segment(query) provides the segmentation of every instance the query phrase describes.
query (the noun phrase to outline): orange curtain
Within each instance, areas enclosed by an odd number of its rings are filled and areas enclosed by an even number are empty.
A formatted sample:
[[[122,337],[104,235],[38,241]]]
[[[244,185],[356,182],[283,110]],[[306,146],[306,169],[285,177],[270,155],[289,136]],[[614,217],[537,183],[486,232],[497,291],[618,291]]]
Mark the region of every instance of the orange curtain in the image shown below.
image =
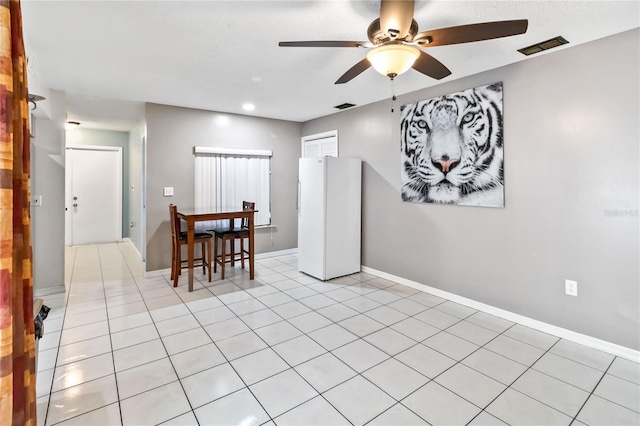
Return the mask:
[[[0,309],[0,425],[36,425],[35,376],[35,347],[33,314],[32,253],[30,239],[29,189],[30,161],[29,149],[30,137],[28,116],[29,112],[26,75],[26,59],[22,34],[22,20],[19,0],[0,0]]]

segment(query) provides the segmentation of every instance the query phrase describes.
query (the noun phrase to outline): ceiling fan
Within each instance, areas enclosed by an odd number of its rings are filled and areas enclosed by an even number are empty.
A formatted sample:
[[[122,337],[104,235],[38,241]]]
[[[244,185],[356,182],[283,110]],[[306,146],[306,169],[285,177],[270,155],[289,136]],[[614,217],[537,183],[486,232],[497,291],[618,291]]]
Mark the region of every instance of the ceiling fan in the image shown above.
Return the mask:
[[[373,48],[366,57],[357,63],[340,77],[334,84],[342,84],[351,80],[372,66],[379,72],[392,79],[411,68],[439,81],[452,73],[444,64],[418,48],[466,43],[499,38],[522,34],[527,31],[528,23],[527,19],[479,23],[431,30],[418,33],[418,25],[413,17],[415,0],[381,0],[380,17],[371,22],[367,31],[369,42],[359,41],[302,41],[280,42],[280,47],[358,47]]]

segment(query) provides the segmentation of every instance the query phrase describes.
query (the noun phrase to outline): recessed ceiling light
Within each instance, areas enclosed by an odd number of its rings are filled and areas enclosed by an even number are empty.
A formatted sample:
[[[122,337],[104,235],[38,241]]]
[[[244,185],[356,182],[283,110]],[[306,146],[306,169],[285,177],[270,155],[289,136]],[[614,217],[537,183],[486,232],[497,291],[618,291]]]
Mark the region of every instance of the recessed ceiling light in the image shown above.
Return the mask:
[[[255,110],[255,105],[254,105],[250,103],[246,103],[242,106],[245,111],[251,111]]]
[[[251,78],[252,81],[257,82],[262,82],[263,80],[263,78],[259,76],[255,76]]]

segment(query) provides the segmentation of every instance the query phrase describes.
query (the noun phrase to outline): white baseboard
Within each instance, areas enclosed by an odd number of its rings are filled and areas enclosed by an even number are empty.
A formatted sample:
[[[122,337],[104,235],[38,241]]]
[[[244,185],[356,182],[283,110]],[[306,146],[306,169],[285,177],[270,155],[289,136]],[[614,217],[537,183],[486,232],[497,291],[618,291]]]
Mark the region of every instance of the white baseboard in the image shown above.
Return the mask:
[[[122,240],[124,242],[128,242],[132,249],[136,252],[140,259],[141,261],[142,259],[142,255],[141,253],[130,238],[127,237]]]
[[[263,259],[273,257],[288,255],[294,255],[298,252],[297,248],[292,248],[294,249],[288,249],[276,251],[261,253],[254,255],[255,259]]]
[[[55,294],[64,293],[65,293],[66,289],[64,285],[55,285],[57,286],[52,286],[39,289],[34,289],[34,297],[41,297]]]
[[[371,268],[362,265],[361,271],[367,273],[374,275],[402,284],[409,287],[441,297],[452,301],[484,312],[564,339],[596,349],[636,362],[640,362],[640,352],[629,348],[556,326],[505,310],[470,299],[413,281]]]
[[[297,254],[297,249],[288,249],[277,251],[262,253],[255,255],[255,259],[263,259],[280,256]],[[165,269],[157,270],[145,272],[144,275],[145,278],[150,278],[162,276],[166,275],[170,275],[171,271],[171,268],[167,268]]]

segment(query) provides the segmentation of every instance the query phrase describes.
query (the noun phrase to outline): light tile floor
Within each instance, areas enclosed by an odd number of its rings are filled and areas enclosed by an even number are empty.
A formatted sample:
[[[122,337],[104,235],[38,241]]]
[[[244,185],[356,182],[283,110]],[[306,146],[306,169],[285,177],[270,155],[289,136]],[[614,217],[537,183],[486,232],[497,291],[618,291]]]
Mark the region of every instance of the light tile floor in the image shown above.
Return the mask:
[[[45,323],[45,336],[40,342],[37,389],[39,425],[138,425],[155,424],[190,425],[423,425],[428,424],[477,425],[526,424],[549,425],[640,425],[640,367],[636,363],[567,341],[384,279],[361,273],[323,283],[297,271],[295,255],[257,259],[256,280],[250,282],[247,271],[232,268],[225,279],[208,282],[197,272],[194,292],[188,294],[184,276],[175,290],[166,276],[145,279],[141,263],[128,243],[69,247],[66,253],[67,293],[45,297],[45,302],[52,309]]]

